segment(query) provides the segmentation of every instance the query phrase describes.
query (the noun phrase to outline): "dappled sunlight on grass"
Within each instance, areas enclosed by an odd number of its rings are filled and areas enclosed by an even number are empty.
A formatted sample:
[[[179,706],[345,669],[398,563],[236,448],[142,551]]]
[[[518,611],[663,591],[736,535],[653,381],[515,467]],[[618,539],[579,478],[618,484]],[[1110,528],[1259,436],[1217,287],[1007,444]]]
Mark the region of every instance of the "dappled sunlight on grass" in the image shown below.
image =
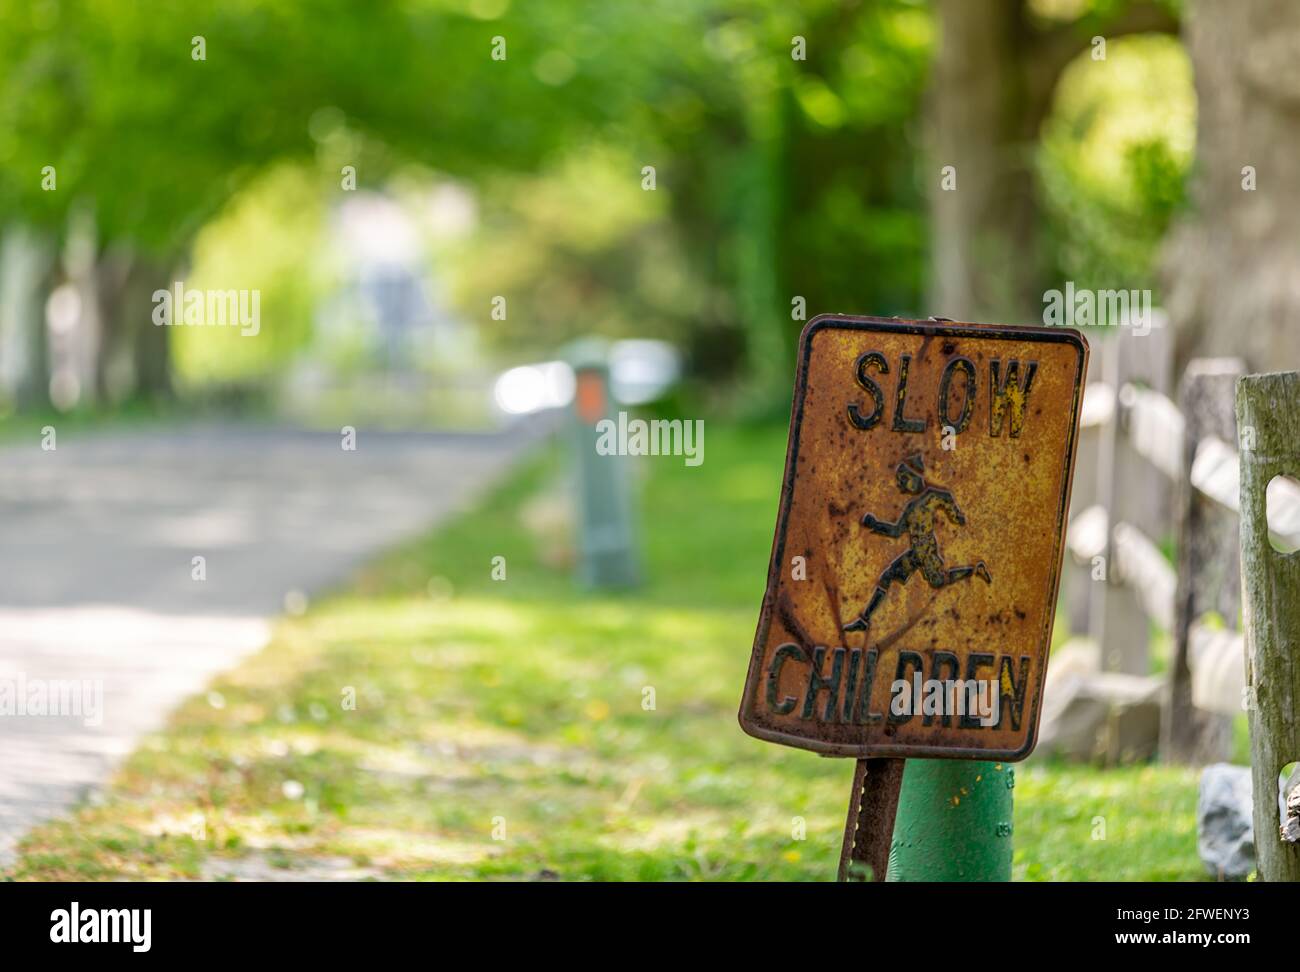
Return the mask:
[[[711,430],[710,463],[693,470],[674,463],[654,466],[645,488],[648,583],[641,591],[595,596],[577,590],[568,576],[546,567],[540,540],[521,525],[516,511],[557,473],[555,453],[532,463],[479,509],[366,568],[362,587],[316,603],[305,616],[281,621],[271,645],[179,708],[166,731],[148,739],[120,771],[101,804],[40,828],[27,839],[12,877],[226,877],[277,870],[425,879],[829,879],[835,872],[852,764],[759,743],[739,731],[736,712],[768,556],[785,436],[774,430]],[[1016,875],[1023,879],[1198,876],[1191,820],[1196,780],[1184,771],[1036,767],[1021,771],[1017,797]],[[491,558],[507,557],[508,580],[490,579]],[[1106,817],[1106,840],[1091,839],[1096,816]],[[736,476],[762,482],[742,490]]]

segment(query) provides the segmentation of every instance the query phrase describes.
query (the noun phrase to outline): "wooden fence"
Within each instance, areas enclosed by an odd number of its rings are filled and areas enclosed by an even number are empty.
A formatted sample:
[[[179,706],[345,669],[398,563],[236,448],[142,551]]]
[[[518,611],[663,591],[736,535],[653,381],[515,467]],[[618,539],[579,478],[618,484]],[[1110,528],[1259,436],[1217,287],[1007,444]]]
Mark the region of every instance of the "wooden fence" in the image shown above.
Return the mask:
[[[1242,433],[1250,432],[1250,448],[1242,452],[1239,494],[1243,527],[1241,548],[1250,729],[1253,800],[1253,831],[1259,879],[1267,881],[1300,881],[1300,726],[1296,719],[1300,688],[1300,560],[1292,544],[1279,545],[1273,536],[1275,508],[1284,528],[1295,527],[1295,507],[1285,500],[1296,481],[1284,477],[1300,475],[1300,371],[1248,376],[1237,385],[1236,414]]]
[[[1163,631],[1171,640],[1160,747],[1166,759],[1197,764],[1227,758],[1231,745],[1231,716],[1249,706],[1244,647],[1240,627],[1241,589],[1238,519],[1240,504],[1239,450],[1255,449],[1254,428],[1236,428],[1235,381],[1247,370],[1239,359],[1195,359],[1174,388],[1172,333],[1158,314],[1147,334],[1125,326],[1093,341],[1094,363],[1083,403],[1078,463],[1072,500],[1065,585],[1070,629],[1098,644],[1102,670],[1144,677],[1152,672],[1151,636]],[[1267,488],[1268,530],[1283,549],[1300,548],[1300,483],[1275,478]],[[1173,548],[1173,563],[1161,546]]]

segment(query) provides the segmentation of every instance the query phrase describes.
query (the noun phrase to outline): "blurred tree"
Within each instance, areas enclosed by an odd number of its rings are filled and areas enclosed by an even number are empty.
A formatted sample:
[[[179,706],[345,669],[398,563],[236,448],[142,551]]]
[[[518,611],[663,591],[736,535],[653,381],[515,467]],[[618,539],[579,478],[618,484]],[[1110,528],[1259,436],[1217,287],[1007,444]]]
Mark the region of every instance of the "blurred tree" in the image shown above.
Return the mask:
[[[581,132],[634,110],[647,86],[610,84],[615,77],[651,70],[650,61],[613,48],[598,62],[605,70],[575,72],[562,96],[538,79],[539,63],[552,79],[570,69],[545,58],[557,37],[582,39],[598,50],[610,42],[600,28],[612,18],[595,3],[565,13],[532,5],[511,16],[508,27],[492,24],[510,9],[506,2],[320,0],[308,11],[268,0],[166,0],[138,7],[105,0],[44,0],[0,8],[0,210],[9,224],[29,226],[66,249],[76,212],[90,214],[77,246],[90,249],[93,260],[78,289],[98,307],[83,306],[84,340],[98,351],[100,377],[113,373],[112,361],[125,362],[131,383],[147,391],[167,390],[167,329],[147,325],[150,293],[167,284],[199,230],[235,193],[275,160],[311,160],[320,146],[308,128],[326,110],[321,141],[343,129],[354,147],[362,184],[379,184],[394,161],[411,157],[466,176],[534,167]],[[648,49],[649,23],[644,19],[623,25],[620,43],[640,29],[639,49]],[[507,60],[492,59],[493,37],[508,34]],[[55,184],[41,185],[46,167],[55,174]]]
[[[252,341],[233,328],[174,328],[171,336],[172,360],[179,381],[217,386],[236,393],[285,369],[297,353],[310,342],[314,300],[329,269],[324,228],[322,179],[314,167],[282,162],[269,167],[232,197],[228,204],[198,231],[190,248],[186,267],[174,268],[189,288],[223,290],[236,280],[243,288],[259,291],[260,314],[267,327]]]
[[[1036,171],[1047,230],[1043,235],[1055,280],[1073,280],[1079,288],[1159,289],[1158,267],[1161,244],[1173,219],[1184,204],[1184,184],[1191,167],[1195,145],[1195,101],[1190,62],[1178,38],[1166,34],[1123,38],[1108,44],[1106,62],[1095,61],[1086,53],[1079,55],[1061,76],[1050,114],[1042,126]]]
[[[679,0],[651,5],[588,0],[560,5],[488,0],[318,0],[309,10],[268,0],[162,0],[139,8],[109,0],[43,0],[0,8],[0,209],[15,251],[47,256],[15,263],[45,292],[76,269],[78,291],[92,296],[96,313],[94,387],[103,397],[168,388],[169,330],[149,324],[150,294],[184,270],[204,226],[262,226],[242,209],[281,165],[319,183],[317,200],[327,205],[343,165],[355,166],[360,187],[382,187],[408,165],[457,179],[481,196],[485,232],[464,253],[478,258],[459,287],[468,316],[482,320],[485,297],[512,287],[511,319],[493,331],[512,348],[555,343],[586,329],[668,336],[687,346],[695,372],[714,386],[738,384],[761,411],[786,403],[795,339],[806,318],[825,311],[1015,317],[1030,315],[1051,248],[1040,245],[1033,153],[1057,76],[1095,35],[1169,28],[1173,20],[1163,5],[1098,0],[936,0],[947,46],[935,59],[933,6],[923,0],[808,0],[797,8],[771,0]],[[241,258],[207,261],[233,275],[256,263],[284,284],[283,320],[255,368],[285,362],[305,333],[310,296],[290,284],[294,234],[257,231]],[[1182,163],[1154,145],[1129,151],[1152,205]],[[931,69],[930,160],[918,167],[919,118]],[[928,238],[933,237],[933,302],[922,310]],[[956,165],[958,192],[939,191],[939,164]],[[312,205],[287,192],[280,202],[303,217]],[[196,342],[183,354],[224,354],[215,343]],[[58,169],[57,191],[40,186],[44,165]],[[655,191],[641,189],[643,166],[655,168]],[[1106,202],[1099,193],[1086,202],[1088,219]],[[68,262],[70,247],[94,260]],[[40,367],[35,344],[24,359]]]
[[[940,37],[935,57],[930,104],[927,186],[929,190],[932,235],[930,312],[958,319],[1027,320],[1040,317],[1046,251],[1040,244],[1040,195],[1034,175],[1035,148],[1061,72],[1081,51],[1094,49],[1094,38],[1112,38],[1131,33],[1177,31],[1177,21],[1171,7],[1162,3],[1098,0],[1069,3],[1023,0],[936,0]]]
[[[829,310],[905,314],[920,305],[926,230],[922,195],[915,179],[915,128],[930,54],[931,18],[924,3],[905,0],[815,0],[795,8],[762,0],[735,0],[717,5],[698,51],[707,60],[694,69],[700,79],[679,95],[678,104],[691,107],[653,119],[671,159],[673,217],[684,245],[708,286],[692,335],[697,372],[718,380],[743,370],[749,406],[759,411],[787,409],[795,339],[807,318]]]
[[[1279,0],[1191,0],[1184,34],[1194,69],[1199,108],[1197,146],[1198,167],[1193,186],[1194,209],[1175,232],[1166,252],[1167,304],[1173,322],[1180,328],[1179,349],[1182,360],[1194,355],[1242,356],[1252,368],[1271,371],[1300,368],[1300,250],[1297,246],[1296,214],[1300,203],[1300,170],[1295,161],[1300,149],[1300,84],[1296,80],[1295,63],[1300,44],[1300,4]]]

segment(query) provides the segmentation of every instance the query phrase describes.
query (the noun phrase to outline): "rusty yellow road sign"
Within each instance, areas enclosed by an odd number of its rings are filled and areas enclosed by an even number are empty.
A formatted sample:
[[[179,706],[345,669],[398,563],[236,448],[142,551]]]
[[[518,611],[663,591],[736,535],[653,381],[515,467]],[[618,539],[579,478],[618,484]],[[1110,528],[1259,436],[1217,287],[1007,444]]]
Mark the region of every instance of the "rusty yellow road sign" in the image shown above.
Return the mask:
[[[834,755],[858,757],[957,757],[1012,760],[1026,757],[1034,745],[1057,593],[1088,348],[1078,332],[1062,329],[824,316],[809,322],[801,341],[787,462],[769,576],[740,712],[742,728],[759,738]]]

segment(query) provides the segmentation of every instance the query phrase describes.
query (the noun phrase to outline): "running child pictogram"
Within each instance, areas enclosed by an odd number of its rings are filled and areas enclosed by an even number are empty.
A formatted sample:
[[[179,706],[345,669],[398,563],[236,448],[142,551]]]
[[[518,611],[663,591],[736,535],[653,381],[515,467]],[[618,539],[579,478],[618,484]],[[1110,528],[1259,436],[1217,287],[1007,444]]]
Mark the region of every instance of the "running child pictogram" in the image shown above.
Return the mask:
[[[886,567],[878,580],[872,597],[859,616],[843,626],[844,631],[867,631],[872,615],[884,600],[891,583],[905,583],[913,573],[919,571],[929,584],[936,589],[976,575],[991,585],[991,575],[982,559],[971,565],[946,567],[934,533],[936,514],[941,511],[954,525],[965,526],[966,519],[949,490],[928,483],[924,476],[923,460],[919,453],[897,464],[896,476],[899,489],[904,493],[913,495],[896,522],[881,521],[869,512],[862,517],[861,524],[875,533],[892,538],[907,534],[910,546]]]

